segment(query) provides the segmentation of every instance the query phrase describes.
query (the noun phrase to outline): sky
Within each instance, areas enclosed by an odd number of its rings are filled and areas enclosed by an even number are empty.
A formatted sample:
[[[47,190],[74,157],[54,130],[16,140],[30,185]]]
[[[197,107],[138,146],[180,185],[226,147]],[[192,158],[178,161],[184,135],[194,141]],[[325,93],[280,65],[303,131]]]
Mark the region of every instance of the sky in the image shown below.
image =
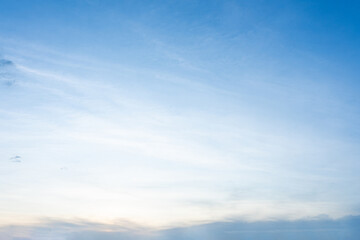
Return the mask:
[[[173,239],[220,239],[233,236],[252,239],[290,239],[288,235],[277,229],[290,227],[294,231],[309,231],[307,239],[358,239],[360,233],[356,229],[360,213],[360,81],[360,14],[360,4],[355,1],[306,1],[216,0],[150,1],[71,0],[51,1],[0,0],[0,236],[6,240],[61,239],[144,239],[132,233]],[[247,228],[258,229],[242,236]],[[225,235],[230,231],[238,235]],[[129,235],[117,235],[119,231]]]

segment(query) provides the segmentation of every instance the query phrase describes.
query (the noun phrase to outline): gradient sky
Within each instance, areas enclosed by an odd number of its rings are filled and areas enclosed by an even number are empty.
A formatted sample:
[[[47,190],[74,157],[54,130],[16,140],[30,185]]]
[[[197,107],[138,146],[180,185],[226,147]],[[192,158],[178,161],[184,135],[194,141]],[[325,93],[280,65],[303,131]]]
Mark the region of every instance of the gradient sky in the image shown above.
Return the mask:
[[[360,214],[360,81],[360,4],[355,1],[212,1],[96,1],[44,1],[0,0],[0,226],[37,224],[47,218],[70,223],[75,219],[111,225],[119,221],[152,228],[184,226],[221,221],[237,220],[254,222],[274,219],[284,221],[325,216],[334,219]]]

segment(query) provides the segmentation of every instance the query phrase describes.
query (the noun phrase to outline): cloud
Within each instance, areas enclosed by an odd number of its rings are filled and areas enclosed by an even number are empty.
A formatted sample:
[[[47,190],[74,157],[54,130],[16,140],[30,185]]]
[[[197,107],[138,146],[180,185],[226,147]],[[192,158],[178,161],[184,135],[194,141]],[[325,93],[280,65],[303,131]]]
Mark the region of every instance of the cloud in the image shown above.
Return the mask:
[[[21,161],[21,156],[17,155],[12,157],[11,156],[10,161],[15,162],[21,162],[22,160]]]
[[[15,82],[15,65],[12,61],[5,59],[0,59],[0,83],[4,85],[9,86],[13,85]]]
[[[11,61],[6,59],[0,59],[0,65],[1,67],[6,66],[12,66],[15,64]]]
[[[144,232],[144,229],[126,221],[120,221],[113,224],[106,224],[93,222],[77,219],[70,221],[60,221],[49,219],[44,219],[36,224],[30,225],[14,225],[0,226],[0,239],[5,240],[23,239],[30,240],[45,240],[50,239],[54,240],[83,239],[116,239],[120,236],[126,239],[136,239],[135,236]]]
[[[358,229],[360,222],[360,216],[350,216],[335,220],[322,216],[319,218],[312,218],[293,221],[263,221],[251,222],[239,221],[217,222],[193,226],[171,228],[163,230],[158,230],[142,228],[127,222],[120,222],[112,224],[104,224],[78,220],[73,222],[53,221],[44,221],[38,225],[30,226],[8,226],[0,228],[0,235],[4,240],[23,239],[33,240],[38,239],[81,240],[85,239],[100,240],[116,240],[120,239],[137,240],[215,240],[227,239],[229,240],[242,239],[271,240],[285,240],[289,239],[298,240],[304,239],[313,240],[356,240],[360,239],[360,229]]]

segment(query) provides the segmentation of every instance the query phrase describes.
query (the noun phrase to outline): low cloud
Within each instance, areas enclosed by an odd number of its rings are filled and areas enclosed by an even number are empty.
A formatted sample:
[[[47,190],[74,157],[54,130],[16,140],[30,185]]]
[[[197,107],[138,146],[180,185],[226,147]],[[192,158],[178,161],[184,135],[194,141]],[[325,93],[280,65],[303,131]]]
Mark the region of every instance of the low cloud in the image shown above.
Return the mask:
[[[304,239],[311,240],[356,240],[360,239],[360,216],[350,216],[335,220],[322,216],[319,218],[306,219],[294,221],[269,221],[247,222],[242,221],[218,222],[194,226],[174,228],[163,230],[153,230],[143,228],[124,222],[111,225],[94,223],[83,221],[68,222],[54,221],[43,222],[37,226],[9,226],[0,228],[0,235],[4,240],[23,239],[33,240],[42,239],[73,240],[117,240],[121,239],[134,240],[221,240],[225,239],[230,240],[236,240],[240,239],[249,240],[253,239],[260,240],[300,240]]]

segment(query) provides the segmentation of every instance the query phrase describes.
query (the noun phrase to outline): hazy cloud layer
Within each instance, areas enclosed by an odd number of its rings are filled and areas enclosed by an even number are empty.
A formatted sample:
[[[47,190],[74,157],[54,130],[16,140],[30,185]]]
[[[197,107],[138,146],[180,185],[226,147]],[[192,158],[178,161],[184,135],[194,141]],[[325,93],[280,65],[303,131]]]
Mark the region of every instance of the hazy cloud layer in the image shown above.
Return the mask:
[[[60,222],[52,221],[33,226],[14,226],[2,227],[0,230],[0,237],[4,240],[26,239],[31,240],[91,240],[119,240],[123,239],[130,240],[221,240],[225,239],[230,240],[235,240],[242,239],[247,240],[251,239],[262,240],[301,240],[305,239],[310,240],[358,240],[360,237],[360,216],[350,216],[337,220],[333,220],[325,217],[321,217],[317,219],[308,219],[293,221],[277,221],[245,222],[241,221],[219,222],[187,227],[173,228],[162,230],[153,230],[142,228],[126,223],[119,223],[111,225],[93,223],[84,221],[68,222]]]

